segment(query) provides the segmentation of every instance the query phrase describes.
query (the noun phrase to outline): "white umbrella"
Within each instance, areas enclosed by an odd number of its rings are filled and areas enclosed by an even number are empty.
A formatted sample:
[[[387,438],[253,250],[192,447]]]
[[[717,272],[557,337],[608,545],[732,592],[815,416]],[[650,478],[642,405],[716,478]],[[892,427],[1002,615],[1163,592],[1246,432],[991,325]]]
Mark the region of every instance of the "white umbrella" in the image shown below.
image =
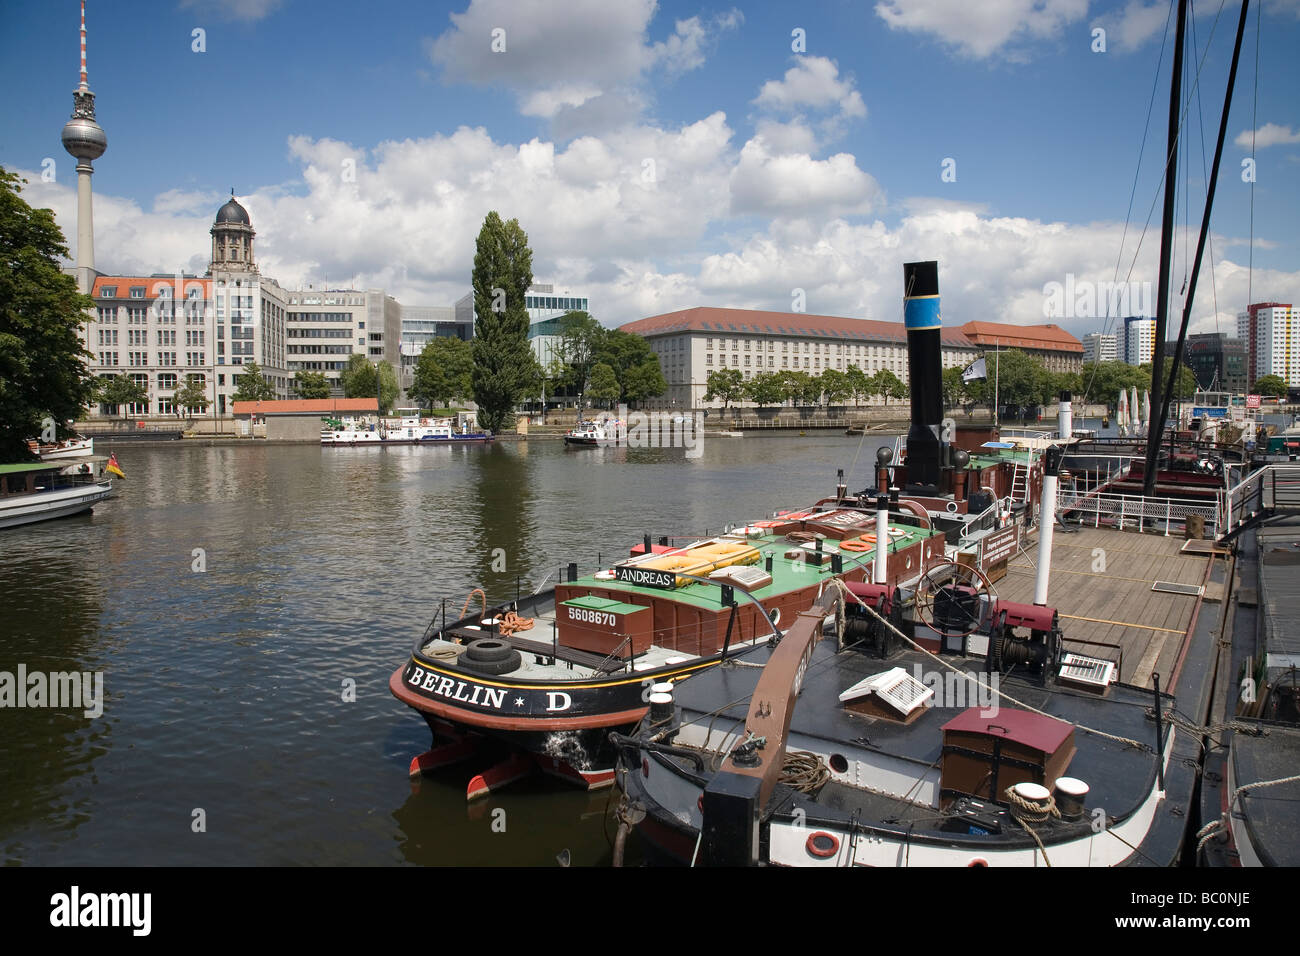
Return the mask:
[[[1125,438],[1128,434],[1129,419],[1128,396],[1126,390],[1121,389],[1119,395],[1116,417],[1116,423],[1119,435]]]
[[[1133,434],[1143,434],[1142,429],[1143,424],[1140,419],[1140,415],[1141,407],[1139,403],[1137,390],[1135,386],[1130,386],[1130,393],[1129,416]]]
[[[1142,410],[1144,427],[1144,431],[1149,435],[1152,419],[1152,411],[1149,390],[1144,390],[1143,395]]]

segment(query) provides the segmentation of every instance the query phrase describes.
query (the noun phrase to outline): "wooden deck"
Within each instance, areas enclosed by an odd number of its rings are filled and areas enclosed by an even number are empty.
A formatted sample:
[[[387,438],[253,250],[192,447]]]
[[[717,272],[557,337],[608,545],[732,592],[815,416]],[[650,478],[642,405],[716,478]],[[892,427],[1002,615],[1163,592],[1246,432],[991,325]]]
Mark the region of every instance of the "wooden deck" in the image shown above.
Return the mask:
[[[1067,651],[1115,660],[1114,650],[1069,644],[1069,638],[1103,642],[1123,647],[1123,682],[1149,687],[1152,672],[1160,672],[1162,688],[1166,687],[1198,601],[1196,596],[1151,591],[1153,582],[1162,581],[1199,586],[1204,582],[1211,555],[1179,553],[1185,541],[1179,537],[1104,529],[1082,529],[1074,533],[1063,533],[1058,527],[1054,536],[1052,570],[1047,603],[1059,611]],[[1010,560],[1007,576],[993,585],[1000,598],[1027,603],[1033,603],[1037,541]],[[1205,601],[1219,600],[1213,585],[1207,586]],[[1200,613],[1218,613],[1218,604],[1208,603]]]

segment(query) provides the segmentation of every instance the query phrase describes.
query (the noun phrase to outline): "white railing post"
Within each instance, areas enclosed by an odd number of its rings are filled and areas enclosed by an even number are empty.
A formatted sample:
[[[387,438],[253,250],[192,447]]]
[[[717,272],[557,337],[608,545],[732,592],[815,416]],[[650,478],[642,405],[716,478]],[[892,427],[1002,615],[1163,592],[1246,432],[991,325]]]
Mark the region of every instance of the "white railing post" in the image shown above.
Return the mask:
[[[1170,530],[1172,499],[1167,498],[1166,501],[1167,505],[1166,526],[1165,536],[1169,536]]]

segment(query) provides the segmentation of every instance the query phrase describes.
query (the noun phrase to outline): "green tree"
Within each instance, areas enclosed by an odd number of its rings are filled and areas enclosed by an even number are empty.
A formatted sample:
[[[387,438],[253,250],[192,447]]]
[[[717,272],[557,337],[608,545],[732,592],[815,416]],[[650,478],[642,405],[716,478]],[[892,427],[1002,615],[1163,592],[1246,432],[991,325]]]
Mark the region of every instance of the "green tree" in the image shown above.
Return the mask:
[[[724,400],[724,412],[731,402],[740,400],[743,396],[744,390],[744,379],[740,370],[728,368],[715,371],[708,373],[706,382],[707,390],[703,397],[705,401]]]
[[[373,364],[363,355],[354,353],[350,358],[348,364],[339,376],[346,398],[365,398],[376,397],[376,374],[381,382],[378,398],[380,415],[386,413],[396,400],[400,391],[395,373],[391,365],[385,361],[381,361],[377,366]]]
[[[62,273],[59,260],[68,256],[65,241],[50,209],[33,209],[19,195],[22,179],[0,166],[0,461],[18,461],[31,457],[25,441],[40,434],[46,415],[54,420],[59,437],[67,434],[65,423],[78,418],[97,393],[97,382],[85,363],[89,355],[81,346],[80,331],[94,300],[77,292],[75,279]]]
[[[1261,395],[1277,397],[1285,397],[1289,391],[1286,381],[1275,373],[1259,377],[1255,383],[1255,392]]]
[[[785,385],[778,373],[759,373],[744,383],[743,393],[745,398],[759,406],[771,406],[783,404],[786,394]]]
[[[631,404],[666,392],[668,385],[662,374],[659,358],[643,337],[617,329],[604,329],[596,349],[594,361],[606,363],[614,369],[622,388],[621,399]]]
[[[588,385],[586,392],[593,402],[614,404],[620,399],[621,389],[613,368],[603,362],[591,366]]]
[[[147,389],[137,383],[126,374],[120,374],[104,383],[99,392],[99,399],[106,404],[119,407],[125,419],[128,404],[143,404],[148,402],[149,398]]]
[[[942,376],[942,389],[944,408],[951,409],[958,407],[961,403],[966,394],[965,384],[962,378],[963,369],[959,365],[943,369]]]
[[[603,360],[597,357],[607,332],[600,323],[584,311],[576,310],[565,313],[559,320],[559,341],[557,350],[562,359],[572,370],[572,379],[579,391],[586,391],[588,379],[594,364]],[[606,363],[615,371],[614,363]]]
[[[667,390],[668,384],[661,371],[657,356],[652,355],[647,361],[623,371],[620,377],[622,392],[621,399],[631,404],[635,404],[647,398],[663,395]]]
[[[504,224],[496,211],[488,214],[478,236],[472,274],[477,330],[471,344],[474,361],[472,392],[479,409],[478,417],[480,425],[494,432],[502,430],[512,418],[515,405],[528,388],[528,380],[534,370],[528,360],[532,353],[527,339],[529,324],[524,295],[532,283],[531,254],[526,235],[515,218]]]
[[[884,400],[884,404],[888,405],[889,398],[901,399],[907,397],[908,393],[907,385],[901,381],[895,373],[888,369],[879,369],[871,378],[872,393],[881,395]]]
[[[183,385],[176,389],[173,396],[173,406],[178,415],[184,414],[188,421],[192,421],[193,412],[196,408],[202,414],[212,403],[206,398],[206,388],[195,375],[189,375]]]
[[[836,405],[844,403],[853,393],[851,377],[846,373],[835,369],[825,369],[821,375],[821,387],[826,403]]]
[[[327,378],[322,372],[304,371],[295,372],[294,385],[295,391],[300,399],[326,399],[330,397],[330,386]]]
[[[861,404],[863,399],[869,399],[871,392],[870,379],[858,365],[850,365],[846,370],[845,374],[848,378],[852,396],[857,404]]]
[[[1083,402],[1097,402],[1104,403],[1113,408],[1117,404],[1119,390],[1134,387],[1141,389],[1150,387],[1150,365],[1145,366],[1145,370],[1119,361],[1096,363],[1086,363],[1081,367],[1079,391]]]
[[[275,396],[274,386],[262,373],[257,363],[251,362],[243,364],[241,373],[237,377],[237,388],[232,397],[232,401],[262,401],[273,400]]]
[[[436,337],[425,345],[417,361],[409,394],[422,403],[426,403],[431,407],[440,402],[447,408],[452,398],[466,397],[470,394],[473,365],[472,349],[469,343],[454,337]]]
[[[1043,388],[1043,377],[1047,374],[1041,362],[1020,349],[1003,350],[991,361],[986,360],[986,366],[996,377],[997,400],[1002,405],[1030,406],[1039,404]]]

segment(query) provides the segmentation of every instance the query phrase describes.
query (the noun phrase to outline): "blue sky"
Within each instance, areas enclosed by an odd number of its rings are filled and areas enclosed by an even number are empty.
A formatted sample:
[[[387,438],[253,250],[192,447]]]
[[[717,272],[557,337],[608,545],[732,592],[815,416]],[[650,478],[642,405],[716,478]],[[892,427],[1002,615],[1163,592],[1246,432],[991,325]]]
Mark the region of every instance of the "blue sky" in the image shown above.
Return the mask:
[[[1170,52],[1156,77],[1170,4],[1153,0],[885,0],[874,3],[751,4],[584,0],[547,4],[502,0],[346,3],[329,0],[88,0],[89,77],[110,148],[95,165],[97,263],[102,270],[203,271],[213,213],[232,187],[252,213],[262,271],[289,287],[323,282],[385,288],[406,304],[449,304],[468,289],[474,237],[488,209],[519,219],[532,240],[535,277],[589,296],[594,314],[610,325],[695,304],[788,309],[801,289],[809,312],[898,319],[902,261],[938,257],[946,321],[1045,322],[1046,284],[1124,279],[1154,281]],[[1300,0],[1264,3],[1257,104],[1252,12],[1213,222],[1215,278],[1204,270],[1194,312],[1197,330],[1228,329],[1247,299],[1300,300]],[[0,70],[11,94],[0,106],[0,163],[28,176],[28,200],[54,208],[69,236],[75,236],[75,164],[58,143],[78,71],[77,1],[7,2],[0,14]],[[1182,182],[1192,194],[1175,266],[1177,293],[1199,222],[1238,6],[1203,3],[1192,20],[1203,86],[1189,113]],[[1251,190],[1240,178],[1251,129],[1257,128],[1253,275],[1247,272]],[[1105,324],[1087,311],[1053,317],[1078,335]],[[1137,165],[1154,83],[1155,103],[1140,172]],[[1136,170],[1139,178],[1127,238],[1123,232]]]

